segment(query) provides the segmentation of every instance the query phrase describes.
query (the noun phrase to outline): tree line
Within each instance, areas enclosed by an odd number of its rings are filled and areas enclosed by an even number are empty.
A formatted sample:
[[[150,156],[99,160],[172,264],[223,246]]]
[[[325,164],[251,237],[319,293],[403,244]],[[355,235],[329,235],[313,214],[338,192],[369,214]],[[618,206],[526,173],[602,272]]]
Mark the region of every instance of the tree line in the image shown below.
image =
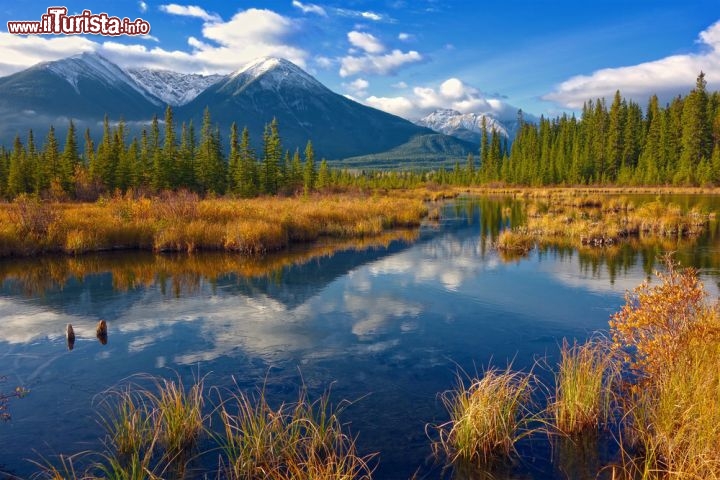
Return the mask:
[[[209,109],[205,110],[198,139],[193,121],[176,126],[171,107],[167,106],[162,124],[157,117],[137,136],[129,140],[126,126],[122,120],[112,126],[108,118],[104,119],[102,138],[96,146],[87,128],[84,133],[84,149],[80,148],[74,123],[70,121],[62,151],[52,125],[39,149],[31,129],[24,141],[17,135],[11,148],[0,147],[0,196],[10,199],[22,194],[34,194],[49,198],[91,200],[105,193],[135,191],[152,193],[183,188],[203,194],[229,194],[244,197],[305,192],[332,187],[411,187],[430,181],[442,184],[474,185],[492,183],[516,185],[582,185],[720,185],[720,92],[708,93],[705,75],[701,72],[692,91],[661,106],[657,96],[651,96],[644,112],[638,103],[624,98],[617,91],[609,108],[604,99],[584,103],[580,117],[564,115],[551,119],[542,117],[537,124],[524,121],[519,111],[519,132],[510,147],[496,130],[488,131],[483,121],[478,160],[470,153],[463,165],[457,161],[453,169],[442,168],[427,172],[352,172],[330,168],[324,159],[317,165],[312,143],[309,139],[302,153],[296,147],[294,154],[283,148],[277,120],[265,125],[259,152],[253,149],[248,129],[232,124],[226,151],[218,126],[213,124]]]
[[[312,141],[308,141],[302,154],[297,148],[293,154],[282,146],[278,123],[275,119],[265,126],[259,153],[253,149],[247,127],[241,131],[234,122],[230,128],[229,153],[225,155],[219,126],[213,125],[209,109],[205,110],[198,139],[193,121],[182,123],[178,132],[172,109],[168,105],[162,125],[156,115],[140,135],[128,140],[127,128],[122,120],[112,127],[108,118],[104,118],[102,138],[96,146],[88,128],[84,133],[84,149],[80,149],[75,124],[70,120],[62,151],[59,145],[54,127],[50,128],[39,149],[33,131],[29,131],[25,142],[17,135],[10,150],[0,147],[0,195],[9,199],[22,194],[34,194],[57,199],[69,198],[91,200],[105,193],[130,190],[152,193],[183,188],[203,194],[231,194],[248,197],[264,194],[293,193],[327,187],[331,180],[331,172],[324,158],[317,166]]]
[[[663,185],[720,185],[720,92],[708,93],[705,75],[701,72],[692,91],[686,97],[678,96],[663,107],[655,94],[650,98],[645,111],[635,102],[627,100],[617,91],[609,108],[604,99],[584,103],[580,118],[564,115],[551,120],[542,117],[537,125],[521,122],[522,125],[507,158],[493,158],[486,164],[481,181],[496,180],[511,184],[536,185],[570,184]]]

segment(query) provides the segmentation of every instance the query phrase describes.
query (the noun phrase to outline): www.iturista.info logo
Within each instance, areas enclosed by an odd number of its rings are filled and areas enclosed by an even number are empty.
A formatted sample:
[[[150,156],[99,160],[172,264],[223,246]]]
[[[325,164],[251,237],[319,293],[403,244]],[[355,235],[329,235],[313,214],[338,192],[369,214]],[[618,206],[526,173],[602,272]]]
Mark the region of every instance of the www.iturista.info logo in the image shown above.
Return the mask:
[[[40,21],[7,21],[8,33],[21,35],[44,34],[64,34],[68,35],[79,34],[94,34],[111,36],[128,35],[145,35],[150,33],[150,23],[138,17],[133,21],[126,17],[121,19],[115,16],[110,16],[106,13],[93,14],[90,10],[83,10],[81,14],[75,15],[67,15],[67,7],[47,7],[47,13],[42,15]]]

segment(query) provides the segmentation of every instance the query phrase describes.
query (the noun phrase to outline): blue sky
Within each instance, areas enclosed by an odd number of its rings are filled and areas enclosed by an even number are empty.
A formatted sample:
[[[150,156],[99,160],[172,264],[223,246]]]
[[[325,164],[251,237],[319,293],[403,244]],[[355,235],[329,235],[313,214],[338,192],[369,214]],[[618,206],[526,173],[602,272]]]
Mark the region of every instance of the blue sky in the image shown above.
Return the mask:
[[[196,1],[173,3],[150,0],[102,1],[69,1],[61,4],[74,14],[86,9],[119,17],[142,18],[152,24],[149,37],[59,36],[18,36],[7,33],[6,21],[39,19],[46,9],[61,2],[5,2],[0,8],[0,76],[13,73],[40,61],[53,60],[84,51],[96,51],[124,67],[142,66],[205,73],[229,73],[255,58],[268,55],[285,57],[301,66],[333,90],[367,104],[413,119],[437,108],[454,108],[461,111],[490,112],[509,117],[519,108],[538,115],[577,110],[586,98],[611,97],[616,89],[644,105],[649,95],[657,92],[664,100],[691,89],[700,70],[705,70],[710,87],[720,89],[720,0],[676,1],[650,0],[597,1],[557,0],[494,1],[404,0],[366,1],[279,0],[257,1]]]

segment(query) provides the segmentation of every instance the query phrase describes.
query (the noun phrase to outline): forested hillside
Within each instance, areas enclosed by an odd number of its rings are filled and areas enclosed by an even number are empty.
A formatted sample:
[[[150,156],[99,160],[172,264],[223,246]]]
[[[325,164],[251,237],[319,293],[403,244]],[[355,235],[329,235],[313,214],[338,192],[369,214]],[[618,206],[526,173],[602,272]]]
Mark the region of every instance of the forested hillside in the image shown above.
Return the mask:
[[[11,148],[0,147],[0,195],[8,200],[22,194],[36,194],[47,198],[92,200],[105,193],[135,191],[150,193],[183,188],[201,193],[230,194],[247,197],[265,194],[292,193],[337,185],[378,186],[408,186],[430,180],[438,183],[473,184],[498,183],[521,185],[720,185],[720,92],[707,93],[705,77],[701,72],[693,90],[685,97],[679,96],[663,107],[654,95],[644,111],[638,103],[624,99],[618,91],[610,107],[602,99],[585,102],[580,118],[566,115],[553,119],[541,118],[537,124],[524,122],[519,112],[520,130],[511,147],[498,132],[483,130],[478,160],[472,155],[452,170],[440,168],[423,172],[352,172],[329,169],[325,161],[317,164],[310,139],[302,152],[284,148],[277,120],[265,126],[260,152],[254,152],[248,132],[233,124],[228,135],[222,135],[206,109],[198,137],[193,122],[176,125],[171,107],[167,107],[163,123],[157,117],[136,137],[129,139],[122,120],[113,125],[105,118],[102,140],[96,145],[87,130],[84,134],[84,148],[80,146],[74,124],[70,121],[62,150],[54,128],[50,127],[40,148],[32,130],[24,140],[17,136]]]

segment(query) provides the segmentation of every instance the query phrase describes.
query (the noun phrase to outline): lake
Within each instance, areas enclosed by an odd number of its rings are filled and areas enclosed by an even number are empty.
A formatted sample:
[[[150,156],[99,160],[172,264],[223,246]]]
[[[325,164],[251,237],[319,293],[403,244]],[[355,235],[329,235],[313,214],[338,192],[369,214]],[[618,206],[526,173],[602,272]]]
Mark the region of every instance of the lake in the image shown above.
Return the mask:
[[[0,424],[0,470],[26,478],[36,470],[27,460],[100,448],[102,433],[93,405],[102,391],[138,373],[181,378],[186,384],[203,375],[207,386],[253,389],[264,386],[272,403],[294,399],[303,382],[314,398],[330,387],[335,403],[345,398],[354,402],[342,414],[363,453],[380,452],[375,479],[439,478],[442,466],[433,465],[426,426],[448,419],[438,395],[456,385],[459,370],[472,375],[492,366],[530,370],[539,359],[554,366],[562,338],[584,340],[597,331],[607,331],[608,317],[624,303],[624,293],[649,277],[665,250],[674,250],[682,263],[698,267],[707,289],[717,296],[720,264],[720,231],[715,220],[705,236],[688,241],[671,240],[639,248],[627,246],[606,250],[537,247],[526,257],[506,258],[490,246],[500,230],[523,220],[519,202],[510,198],[460,198],[443,207],[441,219],[413,232],[391,232],[379,239],[297,248],[260,259],[244,259],[228,254],[164,255],[136,252],[0,261],[0,375],[7,375],[2,391],[21,384],[31,390],[27,398],[10,401],[11,421]],[[541,438],[520,445],[522,459],[495,474],[497,478],[540,479],[593,478],[614,449],[605,442],[560,453]],[[716,197],[679,197],[672,199],[686,205],[700,202],[716,212],[720,207]],[[95,336],[95,323],[107,320],[109,341],[103,346]],[[66,348],[65,324],[73,324],[77,338],[73,350]],[[548,383],[551,374],[535,366],[535,372]]]

